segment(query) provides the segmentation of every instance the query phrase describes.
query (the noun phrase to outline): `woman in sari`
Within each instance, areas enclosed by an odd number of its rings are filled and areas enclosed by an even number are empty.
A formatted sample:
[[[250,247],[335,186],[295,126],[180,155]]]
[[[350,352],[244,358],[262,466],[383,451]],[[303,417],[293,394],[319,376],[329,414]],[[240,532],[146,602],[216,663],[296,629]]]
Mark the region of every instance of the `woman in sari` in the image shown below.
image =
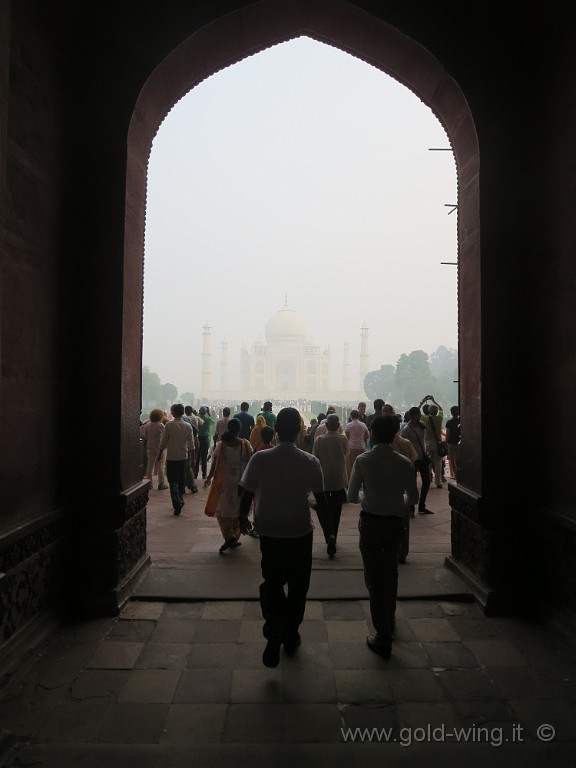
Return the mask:
[[[256,423],[252,429],[250,435],[250,443],[253,450],[256,450],[262,441],[261,438],[261,429],[267,426],[264,416],[258,415],[256,419]]]
[[[216,516],[224,539],[224,543],[218,552],[222,553],[230,548],[235,548],[241,545],[240,538],[239,515],[240,498],[238,494],[238,484],[245,468],[253,452],[251,445],[247,440],[238,437],[241,429],[240,421],[233,418],[228,421],[228,428],[215,448],[209,476],[205,482],[210,488],[204,513],[209,517]]]

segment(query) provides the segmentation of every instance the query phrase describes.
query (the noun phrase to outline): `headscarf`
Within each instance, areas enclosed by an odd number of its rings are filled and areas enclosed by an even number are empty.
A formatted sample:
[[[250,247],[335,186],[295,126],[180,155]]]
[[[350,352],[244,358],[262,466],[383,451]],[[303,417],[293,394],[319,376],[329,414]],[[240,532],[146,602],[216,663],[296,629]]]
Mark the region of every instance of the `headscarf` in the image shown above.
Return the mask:
[[[251,432],[250,437],[250,443],[255,450],[261,442],[261,432],[262,428],[266,426],[266,421],[263,415],[258,415],[256,419],[256,423]]]

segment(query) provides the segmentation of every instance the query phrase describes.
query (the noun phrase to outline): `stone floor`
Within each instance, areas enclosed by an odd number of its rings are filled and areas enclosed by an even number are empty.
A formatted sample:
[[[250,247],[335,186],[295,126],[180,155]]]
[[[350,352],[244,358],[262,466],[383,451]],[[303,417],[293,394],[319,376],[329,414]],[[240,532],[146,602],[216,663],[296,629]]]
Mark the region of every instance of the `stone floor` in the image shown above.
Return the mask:
[[[142,768],[206,766],[316,766],[343,760],[349,766],[442,766],[453,764],[475,766],[576,766],[576,648],[571,639],[542,624],[516,618],[486,617],[475,603],[408,600],[398,602],[396,639],[389,662],[373,654],[364,644],[371,627],[366,599],[309,601],[301,632],[303,643],[293,658],[282,657],[278,669],[266,669],[261,660],[264,644],[259,604],[254,600],[204,600],[191,602],[129,601],[120,616],[65,626],[40,648],[25,671],[5,689],[0,700],[0,766]],[[189,498],[182,517],[173,517],[166,492],[152,491],[149,512],[150,550],[156,563],[187,565],[198,551],[240,569],[242,560],[216,554],[220,534],[216,522],[203,518],[203,492]],[[446,490],[430,491],[437,514],[415,519],[408,568],[445,555],[449,548]],[[327,559],[320,541],[315,548],[315,566],[338,580],[341,567],[357,567],[356,507],[345,512],[339,567]],[[248,563],[258,557],[257,540],[246,540],[243,556]]]
[[[386,764],[386,756],[422,758],[428,766],[442,763],[451,756],[481,766],[488,758],[496,765],[576,765],[576,649],[567,639],[536,623],[507,618],[487,618],[475,604],[409,601],[399,604],[396,640],[389,662],[373,654],[364,643],[370,627],[367,601],[347,601],[309,602],[302,630],[303,644],[293,658],[282,656],[279,668],[267,669],[260,662],[264,645],[259,605],[248,601],[185,603],[130,602],[117,619],[106,619],[65,627],[43,647],[25,676],[10,687],[0,703],[6,765],[50,766],[102,765],[104,760],[118,766],[219,764],[254,765],[253,753],[265,754],[282,766],[287,744],[296,749],[302,763],[322,762],[322,755],[342,756],[352,764]]]

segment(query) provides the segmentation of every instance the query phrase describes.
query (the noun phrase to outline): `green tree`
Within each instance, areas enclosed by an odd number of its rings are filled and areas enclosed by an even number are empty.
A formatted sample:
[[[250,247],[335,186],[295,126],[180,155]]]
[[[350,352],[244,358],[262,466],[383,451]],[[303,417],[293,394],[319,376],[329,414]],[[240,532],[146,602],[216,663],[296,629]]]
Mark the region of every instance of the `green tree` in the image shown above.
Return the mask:
[[[164,405],[170,404],[177,398],[178,392],[176,386],[170,383],[165,383],[160,385],[160,396]]]
[[[154,406],[159,404],[161,396],[160,389],[161,384],[159,375],[150,371],[149,366],[144,366],[142,372],[142,400],[143,406]]]
[[[180,400],[186,405],[191,405],[195,402],[195,397],[194,393],[190,392],[187,391],[180,394]]]
[[[396,371],[394,366],[389,364],[384,364],[378,370],[367,373],[364,380],[364,390],[368,398],[373,400],[379,398],[383,399],[387,402],[393,402],[395,398],[396,383],[395,378]]]
[[[395,377],[397,406],[402,407],[407,407],[417,404],[425,394],[435,394],[434,389],[437,382],[430,370],[429,357],[423,350],[414,350],[409,355],[403,354],[398,360]]]

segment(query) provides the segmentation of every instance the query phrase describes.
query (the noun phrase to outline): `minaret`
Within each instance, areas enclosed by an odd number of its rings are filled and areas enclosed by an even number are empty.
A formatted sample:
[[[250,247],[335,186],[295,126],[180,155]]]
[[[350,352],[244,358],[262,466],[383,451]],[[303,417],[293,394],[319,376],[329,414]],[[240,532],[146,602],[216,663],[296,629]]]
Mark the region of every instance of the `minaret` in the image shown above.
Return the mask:
[[[206,321],[203,327],[203,341],[202,364],[202,368],[201,377],[202,381],[201,390],[201,396],[206,397],[210,395],[212,388],[212,363],[211,340],[211,327]]]
[[[226,340],[223,339],[221,347],[221,390],[224,392],[228,390],[228,345]]]
[[[369,371],[369,362],[368,339],[368,327],[364,321],[361,331],[361,340],[360,363],[360,389],[362,393],[364,390],[364,380],[366,375]]]
[[[346,392],[350,390],[350,372],[349,349],[349,342],[345,341],[343,345],[343,367],[342,382],[343,390]]]

